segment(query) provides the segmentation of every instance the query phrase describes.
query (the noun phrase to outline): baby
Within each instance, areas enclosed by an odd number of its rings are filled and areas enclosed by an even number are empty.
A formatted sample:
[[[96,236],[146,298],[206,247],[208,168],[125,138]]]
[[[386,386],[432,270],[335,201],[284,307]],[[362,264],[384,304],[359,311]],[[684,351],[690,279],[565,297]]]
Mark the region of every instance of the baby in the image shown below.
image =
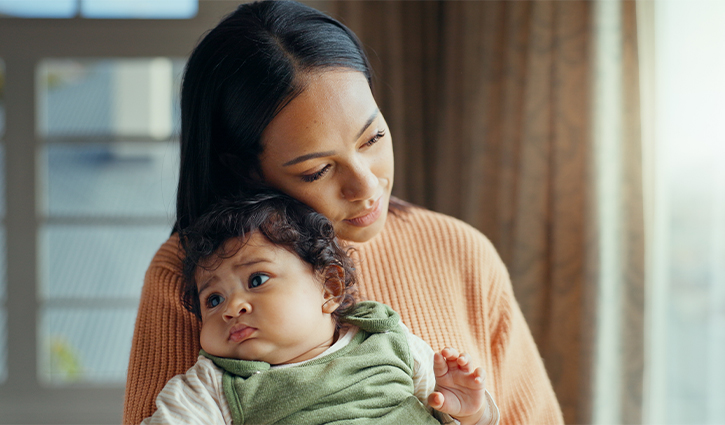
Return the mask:
[[[483,370],[472,366],[469,357],[450,347],[436,353],[402,324],[398,314],[385,304],[369,301],[355,302],[356,275],[351,259],[335,237],[333,227],[325,217],[288,196],[274,192],[262,192],[254,196],[221,202],[180,235],[186,257],[184,261],[185,284],[180,295],[184,306],[201,320],[200,342],[202,349],[196,364],[183,375],[172,377],[157,398],[157,412],[142,423],[256,424],[261,423],[311,424],[334,423],[414,424],[441,423],[481,424],[498,423],[498,409],[486,389]]]

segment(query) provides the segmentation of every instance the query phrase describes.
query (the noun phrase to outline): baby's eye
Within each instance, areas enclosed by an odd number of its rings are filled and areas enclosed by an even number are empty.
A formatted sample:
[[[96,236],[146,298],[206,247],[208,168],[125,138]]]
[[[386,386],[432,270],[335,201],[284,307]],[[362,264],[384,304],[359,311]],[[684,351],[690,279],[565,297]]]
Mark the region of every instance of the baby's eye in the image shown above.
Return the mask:
[[[217,306],[223,302],[224,298],[221,296],[217,294],[212,294],[207,298],[206,303],[207,308],[213,308]]]
[[[249,287],[251,288],[255,288],[260,286],[266,282],[268,279],[269,281],[269,276],[261,274],[258,274],[251,276],[249,280]]]

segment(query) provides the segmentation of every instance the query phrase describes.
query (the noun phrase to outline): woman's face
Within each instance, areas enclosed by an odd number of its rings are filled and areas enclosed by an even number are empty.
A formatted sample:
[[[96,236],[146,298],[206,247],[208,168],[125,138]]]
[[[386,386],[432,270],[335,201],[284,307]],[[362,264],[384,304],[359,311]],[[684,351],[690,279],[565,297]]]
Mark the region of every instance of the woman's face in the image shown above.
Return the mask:
[[[381,232],[386,220],[394,173],[392,140],[385,121],[376,104],[364,75],[360,72],[347,70],[332,70],[305,76],[305,90],[285,106],[262,133],[263,153],[260,158],[264,182],[308,205],[331,220],[339,238],[355,242],[365,242]]]

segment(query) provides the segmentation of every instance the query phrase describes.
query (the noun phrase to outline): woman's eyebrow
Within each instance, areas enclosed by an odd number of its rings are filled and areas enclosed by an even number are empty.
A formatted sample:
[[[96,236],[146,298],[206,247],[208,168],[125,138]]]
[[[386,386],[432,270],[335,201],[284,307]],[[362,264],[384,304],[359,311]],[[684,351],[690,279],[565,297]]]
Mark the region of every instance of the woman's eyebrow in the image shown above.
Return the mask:
[[[319,152],[301,155],[281,165],[285,167],[297,164],[311,159],[333,155],[336,151],[326,151],[324,152]],[[362,136],[365,131],[372,123],[377,117],[379,113],[379,108],[376,109],[367,120],[362,128],[356,137],[357,140]]]
[[[372,123],[375,120],[379,113],[379,108],[376,108],[376,109],[371,115],[366,122],[358,134],[356,138],[357,139],[358,139],[362,136],[365,131]]]
[[[283,164],[284,167],[289,166],[296,164],[315,158],[328,156],[333,155],[336,151],[327,151],[325,152],[321,152],[313,153],[302,155],[294,159]]]

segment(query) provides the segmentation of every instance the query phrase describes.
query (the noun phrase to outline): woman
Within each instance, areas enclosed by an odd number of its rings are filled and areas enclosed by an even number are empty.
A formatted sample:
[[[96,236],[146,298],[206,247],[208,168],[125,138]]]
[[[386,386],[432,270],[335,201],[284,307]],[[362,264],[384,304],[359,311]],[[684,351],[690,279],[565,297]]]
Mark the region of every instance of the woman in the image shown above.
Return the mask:
[[[561,412],[528,327],[515,300],[506,269],[488,240],[474,229],[458,220],[406,204],[392,197],[393,170],[392,135],[372,96],[370,66],[357,38],[345,26],[315,10],[295,2],[264,2],[242,5],[205,36],[189,58],[182,87],[181,165],[175,230],[184,229],[218,199],[257,186],[272,186],[311,206],[331,220],[338,235],[356,248],[354,255],[359,272],[361,296],[388,304],[400,313],[403,322],[436,350],[453,345],[471,354],[487,372],[486,385],[500,408],[502,423],[563,423]],[[183,309],[177,295],[181,279],[178,237],[174,233],[157,253],[148,270],[140,304],[129,365],[123,423],[138,423],[153,412],[155,397],[170,378],[193,365],[198,353],[199,325],[195,317]]]

